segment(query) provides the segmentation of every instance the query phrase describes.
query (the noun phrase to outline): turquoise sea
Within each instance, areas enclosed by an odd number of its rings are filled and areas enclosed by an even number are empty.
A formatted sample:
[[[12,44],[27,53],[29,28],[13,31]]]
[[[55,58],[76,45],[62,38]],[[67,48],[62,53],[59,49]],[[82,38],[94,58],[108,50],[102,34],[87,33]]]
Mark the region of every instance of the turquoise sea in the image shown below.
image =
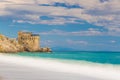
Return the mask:
[[[15,65],[18,65],[24,67],[28,67],[34,69],[40,69],[50,71],[61,73],[67,73],[76,75],[80,75],[87,76],[93,78],[98,78],[95,80],[120,80],[120,52],[106,52],[86,51],[75,51],[73,52],[61,52],[43,53],[34,53],[26,52],[15,54],[5,55],[1,55],[0,61],[3,61],[10,64],[11,63]],[[90,80],[92,80],[91,78]]]
[[[74,61],[72,60],[77,61],[84,61],[96,63],[105,64],[109,64],[120,65],[120,52],[96,52],[92,51],[90,52],[86,51],[88,52],[80,51],[75,51],[71,52],[59,52],[45,53],[32,53],[28,52],[30,53],[26,52],[17,54],[15,55],[24,56],[36,58],[37,57],[38,58],[53,59],[61,60],[65,60]]]

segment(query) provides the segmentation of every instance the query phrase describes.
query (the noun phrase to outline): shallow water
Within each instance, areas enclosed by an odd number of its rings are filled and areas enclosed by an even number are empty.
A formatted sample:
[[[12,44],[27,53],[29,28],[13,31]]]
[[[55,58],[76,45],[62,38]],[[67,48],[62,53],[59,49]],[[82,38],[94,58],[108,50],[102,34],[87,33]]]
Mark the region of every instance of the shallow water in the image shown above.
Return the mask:
[[[111,64],[120,65],[120,52],[53,52],[49,54],[48,52],[48,54],[44,53],[31,53],[23,52],[25,53],[20,53],[16,55],[25,56],[33,57],[48,58],[55,59],[59,59],[64,60],[62,59],[66,60],[70,60],[81,61],[85,61],[97,63],[106,64]]]
[[[10,76],[12,71],[10,68],[10,72],[5,69],[5,67],[8,68],[9,69],[11,65],[17,66],[14,68],[15,70],[16,75],[19,68],[17,67],[20,67],[20,66],[24,68],[27,68],[21,72],[25,73],[24,72],[24,71],[37,70],[49,71],[49,73],[54,72],[66,74],[70,74],[76,76],[74,75],[83,76],[81,77],[86,76],[83,78],[90,77],[87,79],[81,79],[84,80],[120,80],[120,67],[119,65],[107,64],[91,63],[92,62],[82,61],[68,60],[50,59],[35,57],[20,56],[6,55],[0,55],[0,62],[6,63],[7,65],[7,66],[1,68],[3,71],[4,68],[4,71],[0,72],[2,74],[6,71],[7,73],[8,74],[8,72]],[[29,68],[30,68],[30,70],[26,70]],[[34,74],[36,74],[35,71]],[[38,73],[41,74],[41,72]],[[30,76],[31,78],[33,77],[31,76]],[[46,76],[48,75],[47,73]],[[58,76],[60,75],[55,75]],[[53,77],[55,76],[50,76]],[[66,77],[68,76],[63,76]],[[30,72],[29,74],[31,74]],[[79,78],[77,79],[79,80]],[[63,78],[62,80],[64,80]],[[8,75],[7,76],[9,77]],[[14,79],[14,76],[13,77]],[[24,77],[25,79],[25,76]]]
[[[72,52],[68,54],[69,53],[61,52],[55,52],[51,54],[35,53],[24,53],[5,55],[0,55],[0,61],[4,62],[5,63],[18,66],[27,67],[32,69],[35,70],[35,69],[40,70],[46,70],[50,72],[48,73],[54,72],[74,75],[90,77],[86,79],[80,79],[83,80],[120,80],[120,68],[119,61],[116,63],[113,62],[119,60],[118,55],[119,57],[119,53],[111,53],[113,54],[105,53],[92,53],[82,52],[74,53]],[[107,57],[108,55],[113,55],[108,57]],[[97,59],[96,60],[96,61],[93,60]],[[108,60],[111,59],[110,61]],[[105,56],[106,54],[106,58]],[[52,77],[54,77],[53,75]],[[65,75],[64,77],[66,77]],[[79,78],[77,79],[79,80]],[[62,80],[64,80],[63,78]],[[8,67],[9,69],[9,66]],[[24,74],[24,71],[23,72]],[[92,79],[93,78],[95,79]]]

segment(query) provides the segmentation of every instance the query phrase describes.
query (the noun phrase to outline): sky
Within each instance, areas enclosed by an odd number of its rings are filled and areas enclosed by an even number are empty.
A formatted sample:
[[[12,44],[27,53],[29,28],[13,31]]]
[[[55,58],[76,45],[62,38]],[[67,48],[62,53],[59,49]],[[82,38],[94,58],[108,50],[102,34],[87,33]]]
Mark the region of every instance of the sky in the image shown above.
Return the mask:
[[[11,38],[13,38],[17,37],[17,32],[20,31],[29,31],[38,34],[40,34],[41,40],[40,46],[43,47],[51,47],[53,50],[58,51],[109,51],[120,51],[120,0],[0,0],[0,33],[5,35]]]

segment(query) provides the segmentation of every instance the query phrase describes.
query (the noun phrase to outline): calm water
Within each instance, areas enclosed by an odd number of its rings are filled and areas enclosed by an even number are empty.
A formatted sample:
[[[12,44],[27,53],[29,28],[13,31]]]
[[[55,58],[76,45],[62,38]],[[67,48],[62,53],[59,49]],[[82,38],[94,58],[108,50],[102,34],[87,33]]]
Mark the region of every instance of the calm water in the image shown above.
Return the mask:
[[[11,75],[12,75],[11,73],[14,69],[15,71],[17,70],[22,71],[18,68],[21,66],[23,70],[23,74],[27,69],[28,66],[28,70],[27,74],[29,73],[33,73],[30,75],[37,76],[35,75],[37,74],[33,75],[34,73],[29,70],[33,69],[31,70],[46,70],[49,72],[45,73],[45,76],[49,76],[47,75],[51,74],[51,70],[52,72],[63,73],[68,74],[68,73],[72,75],[82,75],[86,77],[95,78],[95,80],[97,79],[102,80],[120,80],[120,53],[118,52],[54,52],[50,54],[51,53],[31,53],[23,52],[25,53],[14,54],[10,54],[0,55],[0,60],[1,62],[10,63],[5,66],[6,68],[7,66],[7,70],[3,67],[0,67],[7,72],[6,75],[8,72],[8,69],[11,69],[10,74]],[[15,66],[15,65],[19,67],[15,67],[12,70],[10,66]],[[41,74],[41,71],[39,71],[39,74],[37,75]],[[19,75],[15,73],[15,74],[19,76]],[[56,77],[53,75],[52,73],[53,77]],[[26,76],[24,76],[25,78],[26,78]],[[59,79],[61,79],[60,76]],[[19,79],[21,79],[23,80],[22,78]],[[75,79],[74,77],[73,80]],[[13,80],[15,79],[10,79]],[[43,72],[44,75],[44,71]],[[92,80],[91,78],[90,80]],[[59,77],[59,74],[58,75]],[[45,78],[46,80],[46,77]],[[25,80],[27,79],[24,79]]]
[[[25,53],[20,53],[16,55],[25,56],[34,57],[49,58],[55,59],[62,60],[60,59],[68,60],[72,60],[83,61],[87,61],[96,63],[109,64],[114,64],[119,65],[120,63],[120,52],[52,52],[51,54],[47,53],[49,54],[41,53],[31,53],[23,52]]]

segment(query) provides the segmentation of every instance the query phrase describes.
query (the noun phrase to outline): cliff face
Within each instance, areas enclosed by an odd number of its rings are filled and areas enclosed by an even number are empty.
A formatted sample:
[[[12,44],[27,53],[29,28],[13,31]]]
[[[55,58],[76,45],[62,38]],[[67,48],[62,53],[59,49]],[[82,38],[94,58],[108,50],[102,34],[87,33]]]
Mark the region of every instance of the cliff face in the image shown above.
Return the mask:
[[[18,43],[16,40],[12,39],[10,39],[6,37],[5,36],[0,34],[0,52],[7,53],[12,53],[24,51],[24,47],[19,44]]]
[[[33,42],[30,42],[32,40],[29,41],[28,39],[27,42],[26,41],[23,37],[23,39],[24,39],[22,43],[25,42],[23,43],[25,44],[20,44],[19,41],[15,40],[16,39],[11,39],[5,36],[0,34],[0,52],[3,53],[14,53],[27,51],[28,52],[51,52],[51,49],[49,48],[40,48],[40,47],[36,49],[36,45],[37,44],[33,44]],[[30,47],[26,47],[26,44],[25,43],[27,43],[27,46],[29,42],[29,46],[30,45],[33,45]],[[39,45],[38,40],[37,42],[34,43],[38,43],[37,45]],[[34,48],[35,48],[35,49],[34,50]]]

